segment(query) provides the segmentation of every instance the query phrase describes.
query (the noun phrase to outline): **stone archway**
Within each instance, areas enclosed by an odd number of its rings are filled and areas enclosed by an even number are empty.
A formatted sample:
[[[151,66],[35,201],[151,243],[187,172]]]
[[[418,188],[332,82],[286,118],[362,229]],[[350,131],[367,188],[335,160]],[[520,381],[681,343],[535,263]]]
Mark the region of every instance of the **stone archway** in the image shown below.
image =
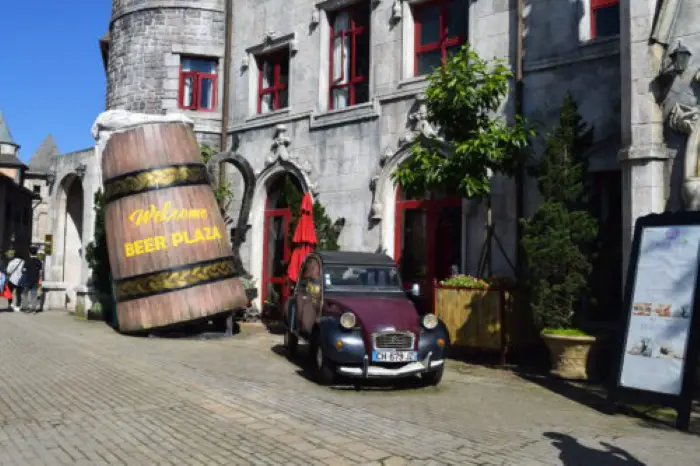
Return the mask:
[[[55,237],[55,247],[53,267],[54,273],[54,278],[61,282],[66,292],[67,302],[65,306],[69,309],[75,309],[77,298],[77,288],[83,284],[83,258],[84,252],[83,248],[84,230],[84,191],[82,181],[77,175],[69,174],[63,178],[57,191],[56,214],[57,224],[54,231]]]
[[[269,166],[258,176],[253,197],[250,216],[251,238],[250,270],[258,285],[258,289],[262,287],[265,239],[265,215],[269,191],[278,180],[286,174],[292,174],[303,192],[311,192],[307,179],[295,164],[287,162],[278,162]],[[262,292],[256,300],[255,304],[262,310]]]

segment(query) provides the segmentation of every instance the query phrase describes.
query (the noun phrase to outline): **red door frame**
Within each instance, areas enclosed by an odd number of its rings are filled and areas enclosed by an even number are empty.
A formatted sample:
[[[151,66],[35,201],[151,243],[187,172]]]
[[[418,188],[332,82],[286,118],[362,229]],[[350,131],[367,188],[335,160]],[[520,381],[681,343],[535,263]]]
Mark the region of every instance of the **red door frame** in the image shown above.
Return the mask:
[[[437,274],[436,267],[436,238],[438,227],[437,220],[442,209],[450,207],[462,207],[462,199],[453,197],[434,200],[430,199],[415,199],[405,200],[401,199],[401,190],[399,186],[396,190],[395,213],[395,247],[394,255],[395,261],[399,264],[401,260],[404,212],[406,210],[424,210],[426,217],[426,230],[425,234],[427,246],[426,251],[426,273],[421,286],[421,293],[428,301],[428,312],[434,312],[434,282]]]
[[[282,293],[280,305],[278,312],[281,312],[281,308],[287,300],[289,296],[289,289],[286,272],[280,277],[271,277],[268,269],[269,257],[269,219],[281,216],[284,220],[283,236],[284,240],[283,261],[288,264],[291,256],[291,248],[289,242],[289,229],[292,213],[290,208],[268,209],[269,196],[267,197],[264,218],[264,240],[263,263],[263,279],[261,288],[264,310],[264,304],[268,296],[268,284],[277,284],[281,285]]]

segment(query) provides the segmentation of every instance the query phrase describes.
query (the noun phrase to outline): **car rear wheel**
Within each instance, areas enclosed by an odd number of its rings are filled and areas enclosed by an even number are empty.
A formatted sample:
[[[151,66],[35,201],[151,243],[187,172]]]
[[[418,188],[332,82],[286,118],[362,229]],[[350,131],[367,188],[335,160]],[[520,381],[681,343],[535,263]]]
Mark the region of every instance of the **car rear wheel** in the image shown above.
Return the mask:
[[[422,378],[425,384],[429,386],[438,386],[441,381],[443,376],[444,370],[444,363],[438,370],[429,372],[422,375]]]
[[[316,339],[316,341],[313,346],[313,353],[314,375],[315,380],[321,385],[329,385],[333,383],[335,375],[332,367],[325,355],[321,346]]]
[[[284,346],[286,350],[287,357],[291,359],[295,357],[297,353],[298,345],[298,337],[292,333],[291,329],[287,328],[284,334]]]

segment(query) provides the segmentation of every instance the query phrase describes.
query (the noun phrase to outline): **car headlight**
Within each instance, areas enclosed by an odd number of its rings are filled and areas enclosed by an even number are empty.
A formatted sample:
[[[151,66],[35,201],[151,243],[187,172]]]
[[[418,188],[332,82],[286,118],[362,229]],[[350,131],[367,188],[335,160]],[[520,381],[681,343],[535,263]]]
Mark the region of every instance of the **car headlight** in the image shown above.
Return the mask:
[[[340,320],[340,326],[346,329],[351,329],[355,327],[356,323],[356,316],[351,312],[346,312],[341,315]]]
[[[435,329],[438,325],[439,321],[436,315],[431,313],[425,315],[422,320],[422,324],[426,329],[431,330]]]

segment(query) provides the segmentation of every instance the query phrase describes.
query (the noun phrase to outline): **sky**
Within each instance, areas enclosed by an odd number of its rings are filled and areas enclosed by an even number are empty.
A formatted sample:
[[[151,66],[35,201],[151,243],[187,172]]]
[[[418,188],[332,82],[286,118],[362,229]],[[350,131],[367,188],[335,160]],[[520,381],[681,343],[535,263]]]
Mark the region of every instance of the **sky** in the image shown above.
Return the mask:
[[[0,0],[0,107],[16,143],[20,145],[20,159],[26,163],[47,135],[52,134],[62,153],[83,149],[94,145],[90,130],[95,118],[104,110],[106,81],[98,40],[108,31],[111,8],[111,0],[22,0],[18,1]]]

